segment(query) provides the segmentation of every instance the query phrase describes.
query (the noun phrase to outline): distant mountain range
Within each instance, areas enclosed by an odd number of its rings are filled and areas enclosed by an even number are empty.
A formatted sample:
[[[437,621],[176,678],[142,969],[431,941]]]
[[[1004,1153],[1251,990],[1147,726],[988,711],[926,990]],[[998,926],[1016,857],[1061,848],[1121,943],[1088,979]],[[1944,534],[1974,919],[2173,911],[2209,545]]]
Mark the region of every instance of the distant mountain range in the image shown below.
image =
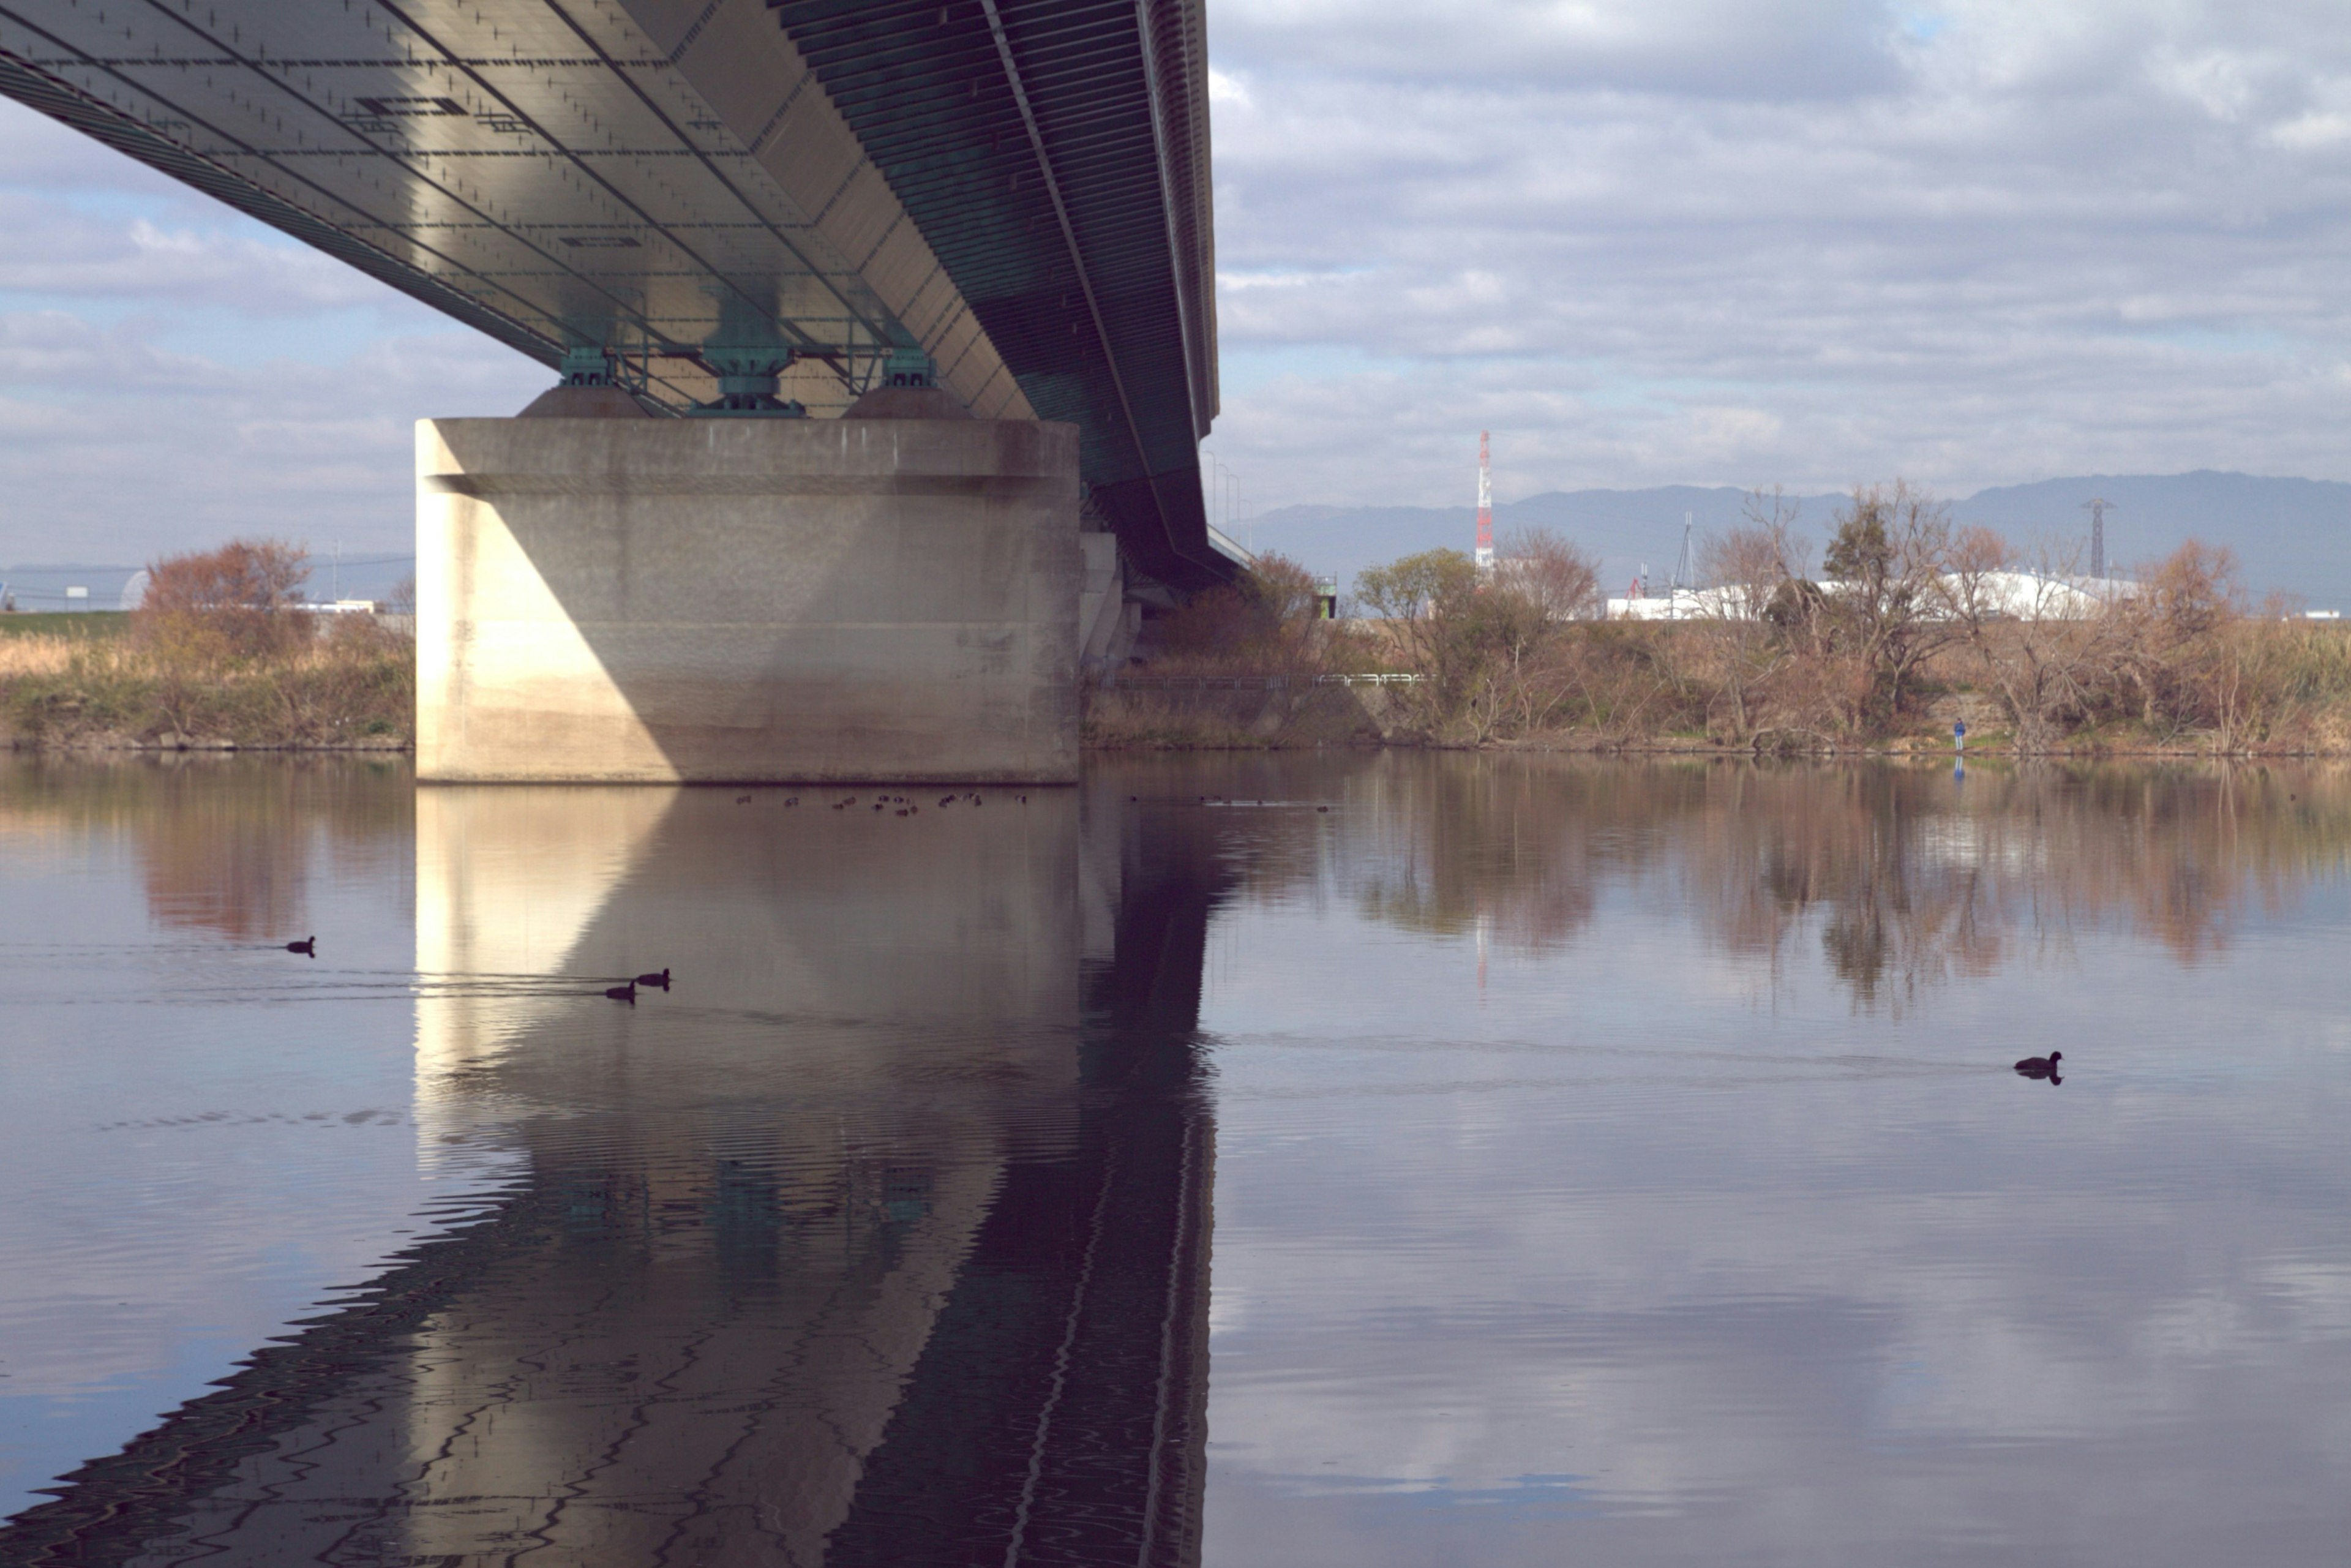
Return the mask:
[[[2351,608],[2351,484],[2199,471],[2174,476],[2096,476],[1991,488],[1951,502],[1955,520],[1994,527],[2019,545],[2086,539],[2090,518],[2081,504],[2097,497],[2109,502],[2105,536],[2109,570],[2159,558],[2190,536],[2234,549],[2255,595],[2277,589],[2298,596],[2313,608]],[[1646,564],[1653,589],[1662,590],[1673,574],[1687,517],[1698,538],[1739,524],[1745,493],[1731,487],[1669,486],[1651,489],[1552,492],[1494,508],[1498,539],[1516,529],[1544,527],[1598,554],[1604,585],[1618,595]],[[1350,589],[1355,574],[1367,567],[1437,546],[1472,547],[1473,507],[1348,507],[1298,506],[1266,513],[1249,529],[1258,549],[1278,551]],[[1802,496],[1799,531],[1810,537],[1815,561],[1843,496]]]

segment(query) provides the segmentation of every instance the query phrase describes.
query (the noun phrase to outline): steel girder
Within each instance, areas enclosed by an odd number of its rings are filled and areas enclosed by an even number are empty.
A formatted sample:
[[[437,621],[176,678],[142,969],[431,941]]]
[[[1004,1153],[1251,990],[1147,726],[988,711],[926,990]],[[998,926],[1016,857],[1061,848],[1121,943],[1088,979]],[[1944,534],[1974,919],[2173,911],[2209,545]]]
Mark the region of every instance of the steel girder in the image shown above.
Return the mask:
[[[1235,564],[1209,545],[1196,449],[1217,409],[1205,28],[1197,0],[770,0],[767,2],[937,256],[1040,416],[1081,426],[1085,480],[1135,564],[1180,590],[1228,579]]]

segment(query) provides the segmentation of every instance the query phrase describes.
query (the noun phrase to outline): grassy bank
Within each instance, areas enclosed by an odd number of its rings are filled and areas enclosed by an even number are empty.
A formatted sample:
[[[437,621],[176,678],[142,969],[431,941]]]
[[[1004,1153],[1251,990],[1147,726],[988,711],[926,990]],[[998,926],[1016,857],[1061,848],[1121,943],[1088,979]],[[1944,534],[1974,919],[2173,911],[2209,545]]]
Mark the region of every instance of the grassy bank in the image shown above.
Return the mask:
[[[338,625],[301,645],[243,657],[214,656],[177,644],[147,645],[133,638],[88,632],[24,632],[0,637],[0,744],[47,748],[144,747],[401,748],[412,743],[414,722],[413,643],[370,624]]]
[[[128,612],[116,611],[62,613],[22,612],[0,613],[0,641],[22,638],[50,638],[81,641],[109,641],[126,635],[131,617]]]

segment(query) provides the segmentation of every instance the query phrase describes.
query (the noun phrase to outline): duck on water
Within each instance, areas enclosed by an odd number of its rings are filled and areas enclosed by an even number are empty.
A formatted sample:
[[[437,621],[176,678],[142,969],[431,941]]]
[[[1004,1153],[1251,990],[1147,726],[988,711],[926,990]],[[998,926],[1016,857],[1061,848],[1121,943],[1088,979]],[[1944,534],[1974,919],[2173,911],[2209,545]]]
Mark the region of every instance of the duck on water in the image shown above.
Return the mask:
[[[2062,1051],[2053,1051],[2047,1057],[2030,1057],[2015,1061],[2013,1071],[2025,1077],[2038,1080],[2044,1079],[2054,1082],[2063,1081],[2059,1075],[2059,1065],[2063,1055]]]

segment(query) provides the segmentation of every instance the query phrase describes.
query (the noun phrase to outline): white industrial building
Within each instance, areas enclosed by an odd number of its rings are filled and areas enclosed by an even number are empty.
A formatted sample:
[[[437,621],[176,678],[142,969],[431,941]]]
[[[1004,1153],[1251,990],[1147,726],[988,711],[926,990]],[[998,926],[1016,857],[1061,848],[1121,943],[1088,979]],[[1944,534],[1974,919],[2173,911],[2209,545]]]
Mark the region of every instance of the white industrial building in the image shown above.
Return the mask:
[[[2087,619],[2116,601],[2137,593],[2137,585],[2122,579],[2077,577],[2059,578],[2015,571],[1986,572],[1976,580],[1975,591],[1991,615],[2013,620]],[[1606,618],[1668,621],[1738,619],[1747,614],[1747,591],[1729,586],[1705,589],[1673,588],[1661,594],[1609,599],[1606,602]],[[1944,578],[1945,591],[1956,603],[1964,592],[1959,578]],[[1845,590],[1841,582],[1826,581],[1819,585],[1824,595],[1834,597]]]

